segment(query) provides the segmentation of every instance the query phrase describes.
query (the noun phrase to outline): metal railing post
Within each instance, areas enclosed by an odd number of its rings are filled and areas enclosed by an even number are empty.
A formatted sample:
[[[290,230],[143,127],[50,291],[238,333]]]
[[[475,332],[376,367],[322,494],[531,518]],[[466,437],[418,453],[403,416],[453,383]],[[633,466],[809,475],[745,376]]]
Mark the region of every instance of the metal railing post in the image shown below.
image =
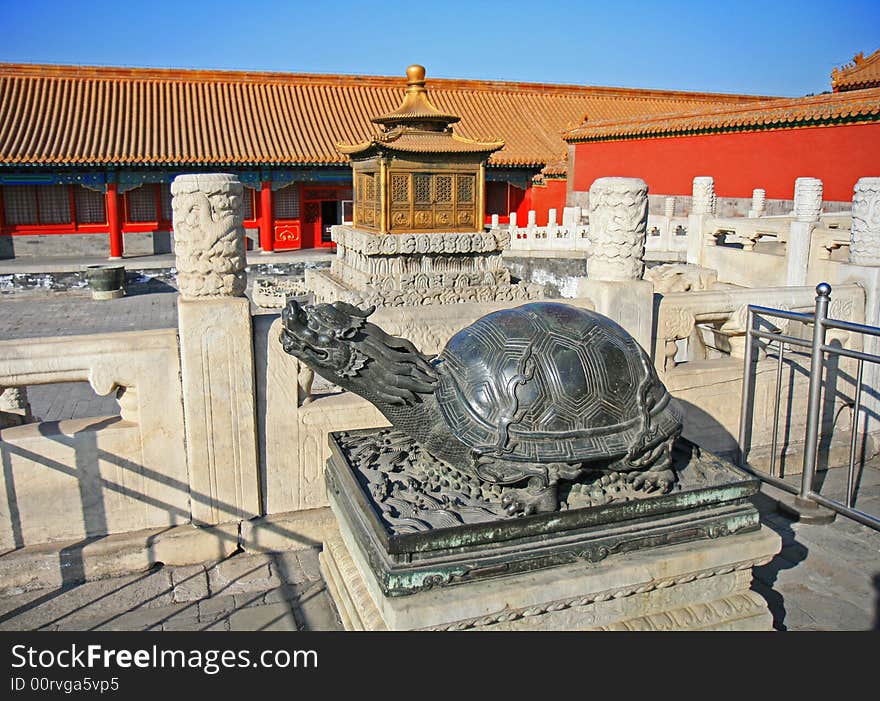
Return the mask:
[[[813,485],[817,461],[824,353],[822,348],[825,343],[826,331],[825,322],[827,318],[831,289],[829,284],[822,282],[816,288],[814,323],[812,344],[808,403],[807,430],[805,440],[803,470],[800,491],[798,497],[801,501],[812,502],[809,496]]]
[[[754,344],[752,332],[755,324],[755,315],[750,306],[747,312],[746,335],[745,339],[744,360],[743,383],[741,399],[741,405],[737,455],[738,459],[737,464],[742,467],[746,466],[747,450],[747,443],[749,442],[752,417],[751,412],[751,398],[754,381],[753,364]]]

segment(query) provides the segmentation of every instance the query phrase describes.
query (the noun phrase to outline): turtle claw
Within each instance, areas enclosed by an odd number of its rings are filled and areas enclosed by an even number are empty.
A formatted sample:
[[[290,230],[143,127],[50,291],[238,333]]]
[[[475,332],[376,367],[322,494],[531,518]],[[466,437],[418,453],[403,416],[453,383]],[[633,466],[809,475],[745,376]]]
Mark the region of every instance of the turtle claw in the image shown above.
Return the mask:
[[[647,492],[651,493],[658,491],[662,494],[669,492],[671,488],[676,481],[675,473],[670,469],[664,469],[655,471],[651,470],[640,474],[641,479],[641,485]]]
[[[521,489],[511,489],[506,491],[501,500],[502,506],[509,516],[526,516],[537,513],[557,510],[558,504],[556,484],[531,486]]]

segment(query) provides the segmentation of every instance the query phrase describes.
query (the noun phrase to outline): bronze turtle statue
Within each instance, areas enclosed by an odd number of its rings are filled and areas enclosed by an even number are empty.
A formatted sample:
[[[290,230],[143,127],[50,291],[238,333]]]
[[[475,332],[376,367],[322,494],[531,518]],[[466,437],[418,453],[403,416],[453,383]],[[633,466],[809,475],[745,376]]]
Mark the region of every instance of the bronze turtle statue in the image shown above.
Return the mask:
[[[490,313],[455,334],[436,358],[421,354],[410,341],[392,336],[367,320],[374,308],[361,309],[343,302],[303,307],[291,299],[283,311],[281,341],[285,350],[310,366],[322,377],[371,401],[399,429],[439,460],[488,483],[523,487],[505,490],[503,502],[510,515],[558,509],[557,486],[559,479],[577,481],[614,472],[633,473],[636,485],[667,492],[675,482],[671,456],[672,446],[681,429],[681,421],[671,404],[671,398],[642,348],[622,327],[599,313],[558,303],[538,302]]]

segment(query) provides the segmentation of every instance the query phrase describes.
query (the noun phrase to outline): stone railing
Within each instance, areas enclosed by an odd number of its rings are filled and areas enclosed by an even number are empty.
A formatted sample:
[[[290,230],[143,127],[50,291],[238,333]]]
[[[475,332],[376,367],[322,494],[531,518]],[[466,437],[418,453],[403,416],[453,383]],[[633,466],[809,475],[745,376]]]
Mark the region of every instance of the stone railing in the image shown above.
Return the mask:
[[[557,210],[550,209],[548,215],[548,224],[544,226],[536,226],[537,214],[534,210],[529,210],[526,226],[518,226],[517,213],[510,213],[508,229],[510,239],[509,250],[516,252],[582,252],[586,254],[590,253],[589,224],[583,221],[580,206],[563,209],[563,222],[557,223]],[[671,215],[667,212],[662,215],[648,215],[645,248],[648,253],[667,253],[673,255],[660,257],[666,259],[682,259],[687,249],[687,217]],[[498,218],[494,216],[492,228],[498,228]]]
[[[15,388],[59,383],[88,382],[98,395],[116,394],[120,414],[49,422],[30,422],[0,430],[0,451],[7,478],[0,484],[0,548],[4,549],[59,539],[78,539],[190,522],[190,499],[200,498],[190,491],[185,452],[177,333],[174,329],[0,342],[0,388]]]
[[[587,237],[588,227],[582,220],[581,207],[564,208],[562,224],[557,222],[557,210],[550,209],[548,215],[548,224],[540,227],[536,225],[537,214],[533,209],[528,212],[526,226],[519,226],[516,212],[509,213],[509,250],[527,252],[540,251],[589,251],[589,241]],[[493,216],[492,229],[498,228],[498,218]]]
[[[654,354],[655,367],[669,390],[676,397],[684,415],[685,436],[716,452],[730,452],[736,448],[743,372],[747,309],[749,304],[809,313],[813,312],[815,292],[814,286],[741,289],[715,289],[697,292],[670,293],[662,297],[658,307]],[[802,442],[805,428],[810,356],[796,348],[786,347],[780,395],[783,399],[778,437],[782,446]],[[755,394],[753,452],[758,456],[771,445],[774,409],[777,398],[776,385],[778,357],[775,345],[759,344]],[[823,416],[825,434],[848,444],[851,415],[849,408],[854,393],[855,361],[841,358],[834,368]],[[862,323],[865,319],[866,290],[858,284],[835,286],[829,317]],[[847,333],[829,332],[827,342],[856,350],[861,349],[861,338]],[[789,335],[808,338],[812,328],[799,323],[788,324],[780,320],[776,328]]]

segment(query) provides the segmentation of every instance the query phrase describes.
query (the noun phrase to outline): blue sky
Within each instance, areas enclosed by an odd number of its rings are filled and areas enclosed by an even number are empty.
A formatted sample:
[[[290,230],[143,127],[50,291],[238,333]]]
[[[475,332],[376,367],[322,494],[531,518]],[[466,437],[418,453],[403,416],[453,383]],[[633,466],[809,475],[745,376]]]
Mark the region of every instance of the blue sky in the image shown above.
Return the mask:
[[[3,28],[0,61],[44,63],[289,71],[295,72],[400,75],[409,63],[423,63],[431,76],[784,95],[814,94],[829,89],[831,68],[849,61],[858,50],[868,54],[880,47],[880,0],[845,2],[770,0],[680,2],[517,0],[407,2],[324,0],[278,2],[155,0],[136,2],[121,0],[0,0],[0,24]]]

